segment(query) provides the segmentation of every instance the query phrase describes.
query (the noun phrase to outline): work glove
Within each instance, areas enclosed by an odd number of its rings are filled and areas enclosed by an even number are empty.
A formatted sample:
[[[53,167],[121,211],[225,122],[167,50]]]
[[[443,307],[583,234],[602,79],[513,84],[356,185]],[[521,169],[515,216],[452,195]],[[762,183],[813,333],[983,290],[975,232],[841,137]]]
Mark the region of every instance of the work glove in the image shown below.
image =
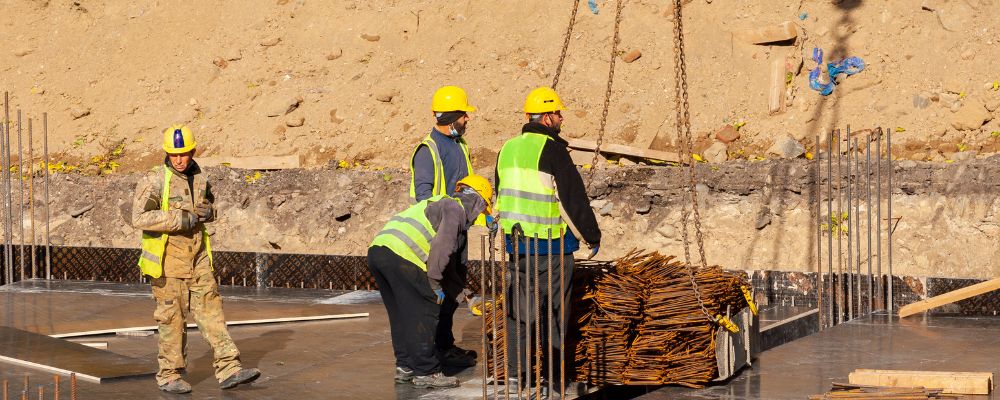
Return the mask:
[[[440,282],[432,278],[428,278],[428,280],[432,289],[435,294],[436,298],[435,300],[436,304],[441,305],[445,298],[445,294],[442,287],[441,288]]]
[[[600,247],[600,243],[593,245],[591,245],[591,250],[589,255],[586,260],[589,260],[596,256],[599,251]]]
[[[199,217],[196,214],[186,210],[182,210],[181,223],[181,231],[189,231],[194,229],[199,221]]]
[[[207,222],[212,220],[214,216],[214,209],[212,205],[206,201],[204,201],[195,205],[194,212],[197,217],[199,222]]]
[[[486,215],[485,218],[487,229],[488,227],[490,238],[495,237],[499,229],[499,225],[498,220],[491,215]]]

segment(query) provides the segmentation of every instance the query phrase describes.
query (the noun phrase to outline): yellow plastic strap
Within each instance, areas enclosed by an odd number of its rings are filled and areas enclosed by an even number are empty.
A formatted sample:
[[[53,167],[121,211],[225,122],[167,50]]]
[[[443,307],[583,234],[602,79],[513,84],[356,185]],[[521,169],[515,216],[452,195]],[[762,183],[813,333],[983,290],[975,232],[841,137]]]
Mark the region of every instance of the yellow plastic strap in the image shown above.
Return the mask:
[[[716,315],[716,322],[723,327],[729,331],[733,333],[737,333],[741,330],[731,321],[727,318],[721,315]]]
[[[753,315],[758,315],[758,310],[753,298],[752,294],[747,286],[741,286],[741,289]]]

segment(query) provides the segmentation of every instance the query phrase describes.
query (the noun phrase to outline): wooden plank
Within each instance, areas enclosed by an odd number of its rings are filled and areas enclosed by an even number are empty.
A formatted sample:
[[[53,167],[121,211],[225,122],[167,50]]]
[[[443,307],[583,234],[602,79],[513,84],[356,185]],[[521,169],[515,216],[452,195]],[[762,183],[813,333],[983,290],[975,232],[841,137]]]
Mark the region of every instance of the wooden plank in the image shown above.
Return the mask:
[[[930,309],[1000,289],[1000,278],[995,278],[990,280],[959,289],[901,307],[899,310],[899,317],[904,318],[914,314],[926,311]]]
[[[734,36],[746,42],[753,44],[763,44],[791,40],[797,38],[797,31],[796,26],[792,21],[787,21],[780,24],[749,29],[733,33]]]
[[[317,321],[368,317],[370,313],[355,313],[353,314],[340,314],[298,317],[275,318],[250,320],[232,321],[227,321],[225,325],[230,326],[292,322]],[[158,326],[142,326],[138,327],[119,328],[67,333],[48,335],[54,338],[63,338],[110,334],[118,334],[126,332],[144,331],[157,330]],[[188,323],[186,328],[195,328],[198,326],[194,323]]]
[[[643,149],[630,146],[616,144],[602,143],[600,151],[603,153],[608,153],[655,160],[671,162],[679,162],[678,154],[650,149]],[[596,142],[578,139],[568,139],[568,146],[572,149],[584,150],[592,152],[596,149]]]
[[[105,380],[151,375],[156,373],[156,366],[147,361],[133,358],[67,341],[9,327],[0,326],[0,360],[13,364],[67,376],[74,372],[79,379],[95,383],[100,383]]]
[[[920,371],[889,370],[857,369],[848,376],[851,384],[906,388],[913,388],[918,387],[942,389],[945,394],[989,394],[993,387],[993,374],[989,372]]]
[[[93,348],[102,349],[108,349],[108,342],[104,341],[82,341],[70,340],[68,341],[82,345]]]
[[[297,153],[292,155],[274,156],[248,156],[244,157],[226,156],[203,157],[197,158],[198,165],[205,167],[224,165],[232,168],[262,170],[273,170],[301,168],[301,158]]]
[[[770,115],[778,114],[784,110],[786,86],[785,82],[786,76],[786,61],[785,57],[773,59],[771,63],[768,103],[768,110]]]

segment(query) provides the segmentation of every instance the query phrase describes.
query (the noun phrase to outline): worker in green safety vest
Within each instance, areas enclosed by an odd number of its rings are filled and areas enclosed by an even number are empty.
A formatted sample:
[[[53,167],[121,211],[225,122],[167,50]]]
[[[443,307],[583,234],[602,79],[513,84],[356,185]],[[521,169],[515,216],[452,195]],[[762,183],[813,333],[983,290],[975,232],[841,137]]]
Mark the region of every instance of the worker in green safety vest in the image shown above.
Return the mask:
[[[476,107],[469,103],[467,94],[462,88],[455,86],[443,86],[436,90],[431,99],[431,110],[435,119],[435,125],[430,132],[416,147],[411,157],[411,172],[410,197],[415,202],[423,201],[433,196],[449,194],[454,192],[457,182],[467,176],[474,174],[465,135],[470,119],[469,113],[476,111]],[[460,303],[455,296],[448,296],[443,303],[435,338],[435,344],[438,357],[448,367],[467,367],[476,365],[476,351],[456,347],[453,329],[453,317]],[[454,281],[465,281],[467,274],[467,238],[459,238],[460,246],[450,261],[450,267],[446,269]],[[483,219],[476,222],[482,226]]]
[[[560,137],[565,107],[555,91],[547,87],[540,87],[530,92],[525,101],[523,110],[527,119],[521,134],[507,141],[499,152],[496,171],[497,207],[501,226],[505,235],[507,251],[510,256],[507,299],[515,299],[515,289],[521,298],[527,298],[532,291],[525,285],[530,282],[547,282],[549,268],[553,269],[551,292],[547,283],[539,285],[542,304],[537,305],[540,310],[548,310],[547,303],[552,302],[553,315],[541,315],[542,332],[547,332],[546,321],[551,321],[556,335],[552,343],[542,343],[543,355],[555,354],[560,344],[560,337],[566,333],[566,327],[559,325],[560,321],[569,319],[572,289],[571,284],[574,267],[573,253],[579,249],[581,240],[590,250],[590,258],[598,252],[601,240],[601,232],[589,201],[583,181],[567,150],[567,141]],[[535,330],[535,313],[524,309],[515,320],[512,308],[507,320],[510,370],[515,372],[519,356],[523,365],[528,365],[527,357],[534,352],[523,346],[519,355],[515,346],[516,326],[520,320],[521,343],[527,343],[525,334]],[[563,260],[564,281],[558,282],[560,260]],[[537,258],[538,262],[528,275],[528,260]],[[561,301],[558,296],[563,286],[566,298]],[[517,279],[522,287],[512,285]],[[568,316],[562,320],[560,312]],[[543,342],[547,342],[546,335],[542,335]]]
[[[487,179],[477,175],[470,175],[458,181],[453,196],[437,195],[419,202],[392,217],[371,243],[367,255],[368,267],[376,281],[389,318],[393,348],[396,361],[395,381],[402,384],[410,383],[417,388],[445,388],[459,386],[457,378],[444,376],[441,371],[442,364],[435,351],[435,333],[439,317],[444,311],[441,305],[447,298],[458,295],[466,282],[450,280],[448,268],[453,267],[450,260],[460,248],[468,229],[480,215],[491,215],[493,190]]]
[[[213,272],[210,238],[205,225],[215,219],[214,197],[209,184],[198,165],[193,159],[196,145],[192,131],[187,126],[174,125],[164,131],[163,149],[167,153],[163,164],[155,167],[137,184],[132,205],[131,224],[142,232],[141,254],[138,264],[143,275],[149,277],[156,306],[153,316],[158,323],[159,339],[157,384],[161,390],[171,393],[189,393],[192,387],[182,378],[186,365],[186,316],[190,311],[201,333],[213,348],[215,376],[223,390],[254,381],[261,373],[255,368],[242,368],[240,353],[227,330],[222,309],[222,302]]]

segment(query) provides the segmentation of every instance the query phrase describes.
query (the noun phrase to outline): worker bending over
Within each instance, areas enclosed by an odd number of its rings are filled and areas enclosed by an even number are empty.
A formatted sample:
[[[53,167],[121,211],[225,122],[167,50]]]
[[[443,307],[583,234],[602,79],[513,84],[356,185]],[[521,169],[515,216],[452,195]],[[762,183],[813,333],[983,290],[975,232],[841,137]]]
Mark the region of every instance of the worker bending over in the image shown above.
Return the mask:
[[[410,383],[417,388],[445,388],[459,386],[458,378],[444,376],[435,349],[435,334],[440,314],[444,312],[441,305],[449,295],[443,288],[452,285],[464,286],[464,282],[448,282],[450,260],[462,246],[467,230],[480,215],[491,213],[493,190],[487,179],[477,175],[470,175],[458,181],[453,196],[436,195],[415,204],[392,217],[371,243],[367,256],[368,266],[376,281],[389,318],[393,349],[396,361],[395,378],[396,383]]]

